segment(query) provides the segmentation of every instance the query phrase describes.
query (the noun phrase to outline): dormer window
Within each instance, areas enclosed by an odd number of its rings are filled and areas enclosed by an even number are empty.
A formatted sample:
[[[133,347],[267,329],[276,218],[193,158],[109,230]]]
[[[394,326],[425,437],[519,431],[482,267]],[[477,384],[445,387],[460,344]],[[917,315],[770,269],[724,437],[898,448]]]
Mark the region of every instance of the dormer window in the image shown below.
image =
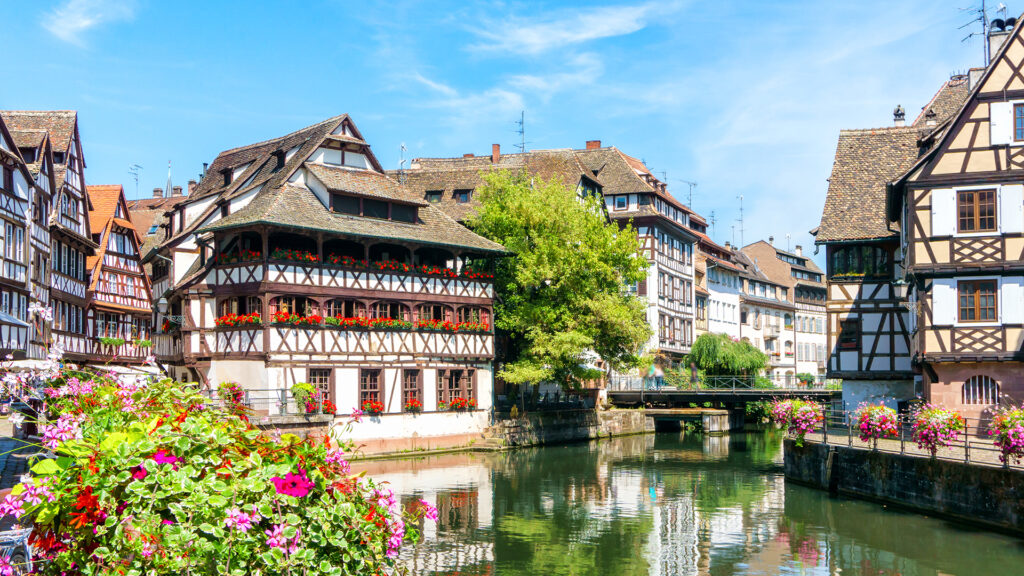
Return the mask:
[[[471,196],[472,190],[468,189],[456,189],[453,194],[454,199],[459,203],[469,203]]]
[[[36,159],[36,147],[20,147],[19,150],[25,162],[29,164],[34,163]]]
[[[614,210],[626,210],[628,206],[628,197],[624,195],[619,195],[614,198]]]
[[[223,186],[227,186],[231,184],[232,178],[232,171],[230,168],[226,168],[221,171],[223,178]]]
[[[439,190],[431,190],[425,192],[425,200],[430,203],[439,203],[442,201],[443,191]]]
[[[332,194],[331,201],[331,210],[336,213],[402,222],[413,223],[417,222],[417,207],[412,205],[396,203],[383,200],[356,197],[342,194]]]
[[[63,152],[54,152],[53,155],[54,162],[58,164],[63,164],[65,160],[65,153]]]
[[[271,172],[276,172],[283,168],[285,164],[286,158],[286,153],[282,150],[278,150],[273,153],[275,164]]]

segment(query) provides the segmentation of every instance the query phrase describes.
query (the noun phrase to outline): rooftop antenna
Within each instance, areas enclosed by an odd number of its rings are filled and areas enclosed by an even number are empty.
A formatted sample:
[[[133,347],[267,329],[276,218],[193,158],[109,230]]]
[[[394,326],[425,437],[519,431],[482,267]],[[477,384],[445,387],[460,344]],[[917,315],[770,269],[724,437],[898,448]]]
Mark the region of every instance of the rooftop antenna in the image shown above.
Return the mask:
[[[400,145],[400,149],[401,153],[400,160],[398,175],[399,183],[404,185],[406,181],[405,168],[405,153],[407,150],[406,144],[403,141]]]
[[[681,182],[688,185],[689,189],[688,200],[688,204],[687,204],[689,208],[693,209],[693,188],[697,186],[697,182],[685,180],[678,180]]]
[[[981,0],[981,8],[962,8],[959,10],[976,15],[973,19],[962,25],[957,29],[963,29],[979,21],[982,26],[981,32],[972,32],[962,39],[963,43],[975,36],[981,35],[983,39],[983,60],[987,68],[990,62],[990,43],[989,39],[990,23],[987,13],[986,0]],[[1001,9],[1006,8],[1000,3]]]
[[[732,226],[731,224],[732,234],[732,243],[735,247],[735,224],[733,224]]]
[[[142,165],[133,164],[128,168],[128,172],[132,175],[135,183],[135,198],[139,198],[139,181],[140,173],[143,169]]]
[[[745,232],[744,221],[743,199],[743,195],[739,195],[740,209],[739,207],[740,216],[738,220],[740,227],[740,242],[741,246],[745,245],[744,232]]]
[[[520,143],[516,146],[519,150],[520,153],[524,153],[526,151],[525,128],[525,111],[521,111],[521,115],[519,120],[515,121],[515,123],[519,128],[515,131],[520,137]]]
[[[168,164],[168,173],[167,180],[166,184],[165,197],[170,198],[172,195],[173,190],[172,186],[171,167],[171,162],[169,159]]]
[[[711,225],[712,233],[712,238],[714,237],[715,233],[716,218],[714,210],[712,210],[709,217],[709,221]]]
[[[786,251],[789,252],[790,252],[790,246],[791,234],[787,233],[786,236],[787,246]]]

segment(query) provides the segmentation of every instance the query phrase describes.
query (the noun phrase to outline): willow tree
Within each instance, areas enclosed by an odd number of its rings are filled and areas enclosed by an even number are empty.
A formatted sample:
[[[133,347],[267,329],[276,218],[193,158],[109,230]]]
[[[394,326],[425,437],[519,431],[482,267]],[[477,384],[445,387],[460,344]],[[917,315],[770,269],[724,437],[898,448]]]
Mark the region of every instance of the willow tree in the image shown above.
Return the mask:
[[[734,340],[725,334],[706,333],[699,336],[694,342],[687,360],[708,376],[743,375],[757,375],[767,368],[768,357],[745,340]]]
[[[511,383],[535,383],[553,380],[569,387],[600,374],[587,366],[588,353],[595,353],[616,370],[635,366],[645,343],[651,335],[643,302],[623,288],[645,279],[648,263],[639,253],[640,243],[635,228],[610,223],[599,199],[581,195],[557,180],[546,181],[523,174],[503,171],[484,174],[485,183],[477,192],[481,205],[477,214],[467,223],[475,232],[505,246],[513,255],[499,260],[495,275],[495,327],[508,334],[511,353],[498,375]]]

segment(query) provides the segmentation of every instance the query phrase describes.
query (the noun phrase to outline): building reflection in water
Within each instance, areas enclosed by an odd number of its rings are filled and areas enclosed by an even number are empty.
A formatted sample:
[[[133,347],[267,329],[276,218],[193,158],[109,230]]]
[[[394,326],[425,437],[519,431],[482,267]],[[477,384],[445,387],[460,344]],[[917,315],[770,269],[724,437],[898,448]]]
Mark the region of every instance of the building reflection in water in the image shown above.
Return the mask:
[[[494,454],[454,454],[408,460],[366,462],[357,467],[379,481],[385,481],[408,502],[421,497],[439,507],[439,522],[425,522],[421,543],[403,550],[401,560],[412,574],[477,575],[554,575],[569,574],[730,576],[734,574],[844,576],[862,574],[916,576],[1006,574],[1005,567],[1024,564],[1024,553],[1013,539],[959,529],[937,520],[885,510],[875,504],[830,498],[826,493],[786,484],[781,476],[780,439],[771,432],[713,438],[650,435]]]

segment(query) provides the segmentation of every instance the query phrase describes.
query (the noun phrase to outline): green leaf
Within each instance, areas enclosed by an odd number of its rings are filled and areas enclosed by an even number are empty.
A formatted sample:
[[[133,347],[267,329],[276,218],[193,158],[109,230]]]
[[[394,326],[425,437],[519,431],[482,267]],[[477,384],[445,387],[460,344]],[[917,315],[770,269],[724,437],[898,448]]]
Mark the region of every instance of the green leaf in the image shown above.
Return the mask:
[[[106,437],[100,444],[100,451],[105,453],[114,452],[120,445],[128,440],[129,435],[123,432],[113,432]]]
[[[228,500],[224,496],[216,495],[212,495],[207,498],[207,500],[211,505],[219,507],[223,507],[228,504]]]
[[[61,468],[56,460],[50,459],[44,459],[32,466],[31,471],[37,475],[50,475],[59,472]]]

